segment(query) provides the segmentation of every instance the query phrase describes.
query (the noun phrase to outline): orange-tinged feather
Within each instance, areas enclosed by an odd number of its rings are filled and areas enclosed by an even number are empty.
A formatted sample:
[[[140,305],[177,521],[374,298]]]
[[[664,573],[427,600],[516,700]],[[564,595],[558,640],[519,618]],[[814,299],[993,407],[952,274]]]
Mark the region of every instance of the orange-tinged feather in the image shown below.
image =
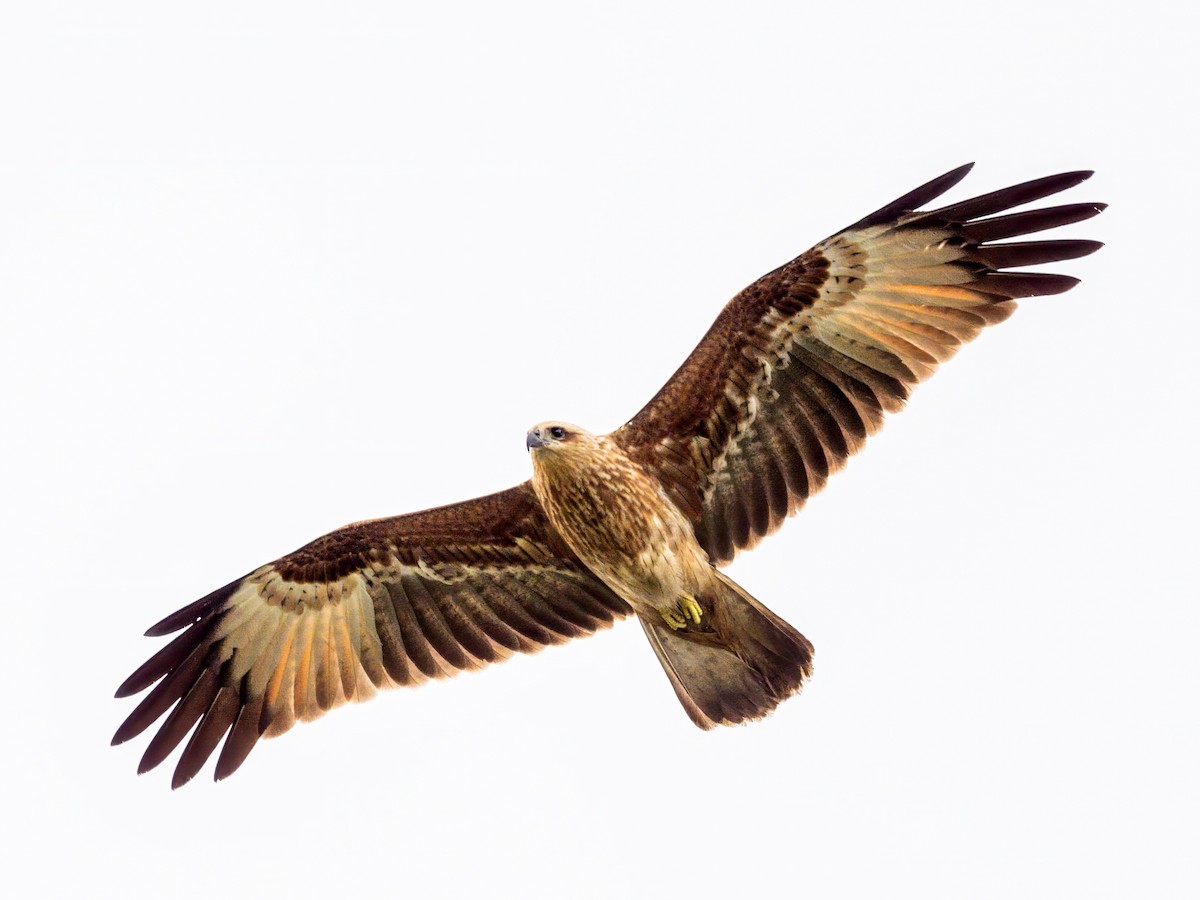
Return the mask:
[[[873,290],[884,290],[891,293],[929,297],[935,298],[947,302],[955,302],[966,303],[970,305],[983,305],[987,301],[976,292],[961,287],[950,285],[905,284],[888,282],[880,285]]]
[[[356,698],[357,679],[354,671],[355,667],[355,658],[351,638],[348,632],[348,625],[345,615],[339,616],[334,629],[334,638],[337,644],[339,667],[343,691],[348,700],[352,700]],[[345,607],[339,607],[339,612],[344,611]]]
[[[291,653],[291,649],[295,639],[295,627],[288,629],[279,652],[275,669],[264,694],[265,702],[268,708],[274,708],[279,697],[285,676],[288,670]]]
[[[310,691],[310,680],[312,672],[312,657],[316,618],[313,611],[307,610],[301,616],[299,641],[296,651],[296,675],[293,685],[293,704],[297,717],[303,719],[307,716]]]

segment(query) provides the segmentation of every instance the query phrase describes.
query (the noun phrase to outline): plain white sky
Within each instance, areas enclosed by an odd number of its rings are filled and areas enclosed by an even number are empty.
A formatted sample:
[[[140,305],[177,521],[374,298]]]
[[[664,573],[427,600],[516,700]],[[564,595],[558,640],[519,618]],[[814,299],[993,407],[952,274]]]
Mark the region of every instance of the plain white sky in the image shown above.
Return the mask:
[[[1195,897],[1199,890],[1196,536],[1196,299],[1184,280],[1195,252],[1194,27],[1165,5],[1029,4],[567,4],[514,2],[467,4],[8,4],[0,16],[0,344],[5,570],[4,888],[5,895],[544,897]],[[704,734],[688,723],[636,624],[480,673],[343,710],[258,748],[233,780],[169,791],[169,769],[134,775],[145,741],[110,750],[109,736],[133,704],[110,698],[117,684],[159,644],[140,633],[161,615],[343,523],[462,499],[526,479],[525,428],[555,416],[601,431],[620,425],[662,384],[737,289],[811,244],[929,178],[972,158],[979,164],[956,198],[1070,168],[1099,170],[1065,201],[1107,200],[1109,212],[1066,233],[1108,241],[1101,254],[1057,267],[1085,281],[1067,296],[1033,300],[949,364],[796,521],[734,566],[732,575],[815,641],[818,671],[806,693],[757,726]]]

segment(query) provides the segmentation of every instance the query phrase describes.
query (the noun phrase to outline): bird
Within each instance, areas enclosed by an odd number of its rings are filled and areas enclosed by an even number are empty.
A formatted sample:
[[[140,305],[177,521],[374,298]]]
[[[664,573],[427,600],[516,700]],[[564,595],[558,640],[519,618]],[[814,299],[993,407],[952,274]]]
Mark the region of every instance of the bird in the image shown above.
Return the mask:
[[[172,613],[145,631],[152,638],[176,634],[119,686],[118,699],[148,691],[116,731],[111,743],[122,744],[161,721],[140,758],[139,774],[159,766],[186,740],[173,772],[172,788],[186,784],[215,753],[214,778],[221,781],[239,768],[260,739],[275,737],[342,704],[371,698],[379,689],[422,684],[594,633],[630,615],[638,619],[686,714],[702,729],[759,720],[801,689],[813,672],[814,647],[800,632],[721,571],[798,511],[938,366],[984,329],[1008,318],[1020,298],[1063,293],[1079,279],[1021,268],[1088,256],[1103,245],[1093,240],[1022,238],[1096,216],[1106,204],[1085,202],[1012,211],[1077,186],[1093,173],[1076,171],[1045,177],[933,209],[923,209],[966,177],[970,163],[927,182],[759,278],[730,300],[691,354],[652,399],[627,423],[603,436],[563,421],[541,422],[525,434],[533,477],[518,486],[460,503],[341,527]]]

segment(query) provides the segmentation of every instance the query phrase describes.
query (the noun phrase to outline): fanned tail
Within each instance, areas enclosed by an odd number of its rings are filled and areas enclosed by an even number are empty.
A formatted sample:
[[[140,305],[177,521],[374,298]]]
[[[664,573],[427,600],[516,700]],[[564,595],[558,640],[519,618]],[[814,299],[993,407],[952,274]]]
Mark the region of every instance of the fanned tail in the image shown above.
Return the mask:
[[[719,725],[732,725],[764,717],[786,698],[798,692],[812,671],[813,646],[805,637],[718,570],[713,570],[714,596],[701,598],[709,620],[709,630],[672,630],[663,620],[638,617],[686,712],[696,725],[707,730]]]

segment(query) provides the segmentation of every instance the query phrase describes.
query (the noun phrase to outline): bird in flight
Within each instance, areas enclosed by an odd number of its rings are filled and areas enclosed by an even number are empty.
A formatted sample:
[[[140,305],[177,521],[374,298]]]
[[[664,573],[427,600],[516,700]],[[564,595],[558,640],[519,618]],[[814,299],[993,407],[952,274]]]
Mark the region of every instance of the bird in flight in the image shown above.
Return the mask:
[[[604,436],[558,420],[537,425],[525,436],[534,476],[522,485],[466,502],[340,528],[171,614],[145,632],[154,637],[180,632],[119,686],[118,698],[150,690],[115,733],[113,744],[126,742],[165,717],[141,758],[139,773],[158,766],[186,739],[171,782],[176,788],[193,778],[221,743],[214,778],[233,774],[261,737],[274,737],[343,703],[371,698],[378,689],[423,683],[592,633],[635,614],[688,716],[703,729],[761,718],[799,689],[812,672],[813,647],[805,637],[720,571],[737,554],[779,528],[905,401],[913,387],[984,328],[1008,318],[1018,298],[1061,293],[1078,283],[1074,277],[1015,269],[1087,256],[1102,245],[1088,240],[1019,240],[1022,236],[1089,219],[1105,206],[1079,202],[1014,213],[1009,210],[1079,185],[1091,172],[1057,174],[932,210],[919,210],[963,179],[969,164],[930,181],[768,273],[736,295],[667,384],[627,424]]]

